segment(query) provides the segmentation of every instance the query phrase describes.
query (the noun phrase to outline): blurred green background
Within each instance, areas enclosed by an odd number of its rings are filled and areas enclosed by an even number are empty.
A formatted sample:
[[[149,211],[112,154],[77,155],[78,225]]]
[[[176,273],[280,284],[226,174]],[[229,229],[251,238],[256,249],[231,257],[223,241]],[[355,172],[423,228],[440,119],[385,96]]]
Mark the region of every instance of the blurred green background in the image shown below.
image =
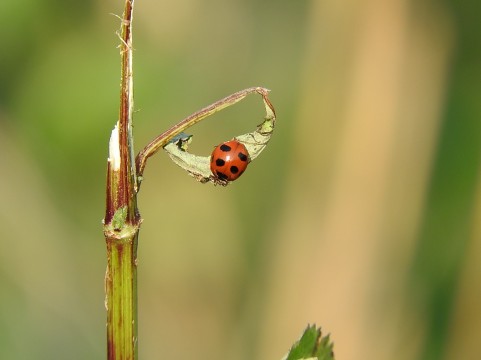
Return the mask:
[[[480,157],[481,153],[481,21],[481,1],[368,0],[364,1],[176,1],[137,1],[134,17],[135,143],[137,151],[157,134],[198,109],[237,90],[253,86],[269,87],[278,118],[276,133],[268,147],[241,179],[226,188],[198,184],[160,153],[149,161],[138,203],[143,221],[139,246],[139,354],[141,359],[280,359],[307,324],[314,322],[332,335],[337,359],[479,359],[481,352],[481,223]],[[109,133],[117,120],[120,76],[117,31],[122,1],[1,0],[0,5],[0,239],[0,354],[3,359],[104,359],[106,352],[103,278],[107,263],[101,222],[105,203],[104,192]],[[193,152],[208,155],[214,145],[255,128],[265,114],[260,98],[255,96],[193,128]]]

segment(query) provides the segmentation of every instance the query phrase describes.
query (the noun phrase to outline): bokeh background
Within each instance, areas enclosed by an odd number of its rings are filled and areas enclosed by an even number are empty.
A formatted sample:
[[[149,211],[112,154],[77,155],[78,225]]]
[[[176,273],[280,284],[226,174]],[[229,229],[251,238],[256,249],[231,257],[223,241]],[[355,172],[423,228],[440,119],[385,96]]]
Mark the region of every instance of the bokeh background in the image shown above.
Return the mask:
[[[364,1],[138,0],[134,14],[135,142],[137,150],[166,128],[204,106],[235,91],[252,86],[269,87],[278,117],[276,133],[267,149],[238,181],[226,188],[198,184],[160,153],[149,161],[139,201],[143,221],[139,247],[139,353],[141,359],[280,359],[308,323],[316,323],[334,339],[337,359],[479,359],[481,355],[481,189],[480,168],[481,142],[481,1],[368,0]],[[123,1],[1,0],[0,5],[0,352],[2,359],[104,359],[106,352],[103,278],[107,261],[102,225],[108,138],[117,119],[120,75],[117,29]],[[260,98],[255,96],[193,128],[192,152],[208,155],[215,144],[251,130],[263,119],[264,111]]]

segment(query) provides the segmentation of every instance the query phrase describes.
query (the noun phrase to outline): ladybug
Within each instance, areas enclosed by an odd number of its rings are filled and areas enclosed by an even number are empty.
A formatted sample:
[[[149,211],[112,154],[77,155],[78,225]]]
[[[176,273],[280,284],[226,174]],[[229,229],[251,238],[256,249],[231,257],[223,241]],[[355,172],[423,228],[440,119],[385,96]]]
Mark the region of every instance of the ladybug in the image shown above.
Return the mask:
[[[210,167],[214,177],[222,182],[226,182],[233,181],[240,177],[246,169],[250,159],[247,149],[243,144],[235,140],[230,140],[219,145],[213,150],[210,161]]]

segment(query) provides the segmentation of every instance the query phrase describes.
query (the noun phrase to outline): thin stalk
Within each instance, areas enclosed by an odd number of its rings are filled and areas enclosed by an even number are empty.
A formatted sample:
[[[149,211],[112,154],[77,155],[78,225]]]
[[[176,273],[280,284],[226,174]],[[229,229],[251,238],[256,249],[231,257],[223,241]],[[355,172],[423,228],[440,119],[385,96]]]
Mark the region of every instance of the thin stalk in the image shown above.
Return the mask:
[[[142,177],[146,164],[148,158],[154,154],[176,136],[188,128],[219,111],[235,104],[242,100],[250,94],[257,93],[262,96],[266,105],[266,111],[268,108],[268,116],[275,118],[275,114],[274,109],[268,98],[268,90],[261,87],[252,87],[237,92],[226,97],[192,114],[161,134],[155,138],[140,151],[136,158],[136,168],[139,179]]]
[[[106,295],[105,304],[107,311],[107,351],[109,360],[137,360],[137,245],[138,235],[141,219],[137,209],[136,188],[136,178],[133,155],[132,126],[133,99],[132,58],[132,16],[134,0],[126,0],[122,20],[120,37],[121,61],[121,83],[119,121],[112,132],[109,149],[109,157],[107,171],[106,212],[104,222],[104,232],[107,248],[107,268],[105,278],[105,287]]]

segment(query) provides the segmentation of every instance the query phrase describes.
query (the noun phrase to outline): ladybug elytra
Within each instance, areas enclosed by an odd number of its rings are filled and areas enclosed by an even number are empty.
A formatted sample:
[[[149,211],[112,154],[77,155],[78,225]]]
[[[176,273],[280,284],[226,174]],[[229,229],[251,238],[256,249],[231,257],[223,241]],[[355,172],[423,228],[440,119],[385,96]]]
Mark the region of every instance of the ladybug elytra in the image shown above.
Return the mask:
[[[233,181],[240,177],[246,169],[250,159],[247,149],[243,144],[235,140],[231,140],[223,143],[217,146],[212,153],[210,161],[210,168],[215,178],[224,181]]]

